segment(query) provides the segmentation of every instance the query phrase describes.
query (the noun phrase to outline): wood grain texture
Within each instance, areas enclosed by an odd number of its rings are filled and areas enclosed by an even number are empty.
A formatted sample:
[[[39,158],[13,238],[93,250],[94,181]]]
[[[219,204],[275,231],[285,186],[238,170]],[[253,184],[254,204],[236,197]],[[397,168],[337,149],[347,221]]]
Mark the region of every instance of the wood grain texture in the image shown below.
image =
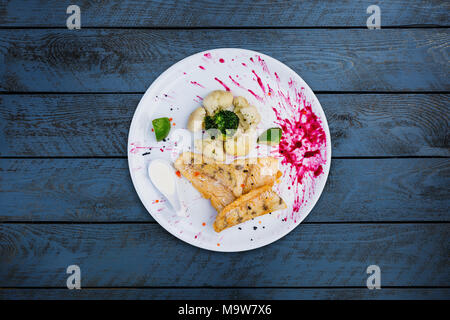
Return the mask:
[[[366,268],[375,263],[382,269],[382,286],[407,286],[448,287],[450,283],[448,261],[450,224],[388,224],[378,225],[356,224],[337,224],[302,225],[280,240],[262,248],[246,252],[227,254],[200,249],[180,241],[155,224],[69,224],[62,225],[48,224],[2,224],[0,228],[0,287],[65,287],[67,278],[66,267],[75,263],[82,269],[82,283],[85,287],[198,286],[227,287],[231,286],[254,287],[280,286],[307,287],[353,286],[365,287],[367,277]]]
[[[193,27],[206,26],[233,27],[248,26],[252,27],[263,26],[287,26],[291,27],[314,26],[366,26],[366,21],[369,16],[366,12],[366,8],[373,3],[366,0],[342,0],[330,2],[320,2],[312,0],[302,1],[273,1],[267,0],[247,1],[231,0],[219,2],[211,0],[182,1],[164,0],[141,1],[137,0],[119,1],[94,1],[80,0],[76,2],[81,8],[82,28],[93,26],[128,27]],[[0,26],[37,26],[66,27],[66,9],[70,2],[63,1],[14,0],[0,2]],[[449,25],[449,18],[447,13],[450,9],[448,2],[435,0],[417,0],[405,2],[398,0],[390,0],[379,4],[381,8],[382,26],[421,25]]]
[[[240,47],[263,52],[283,62],[300,74],[313,90],[332,91],[450,91],[448,50],[450,35],[449,29],[322,30],[263,29],[255,30],[213,30],[209,29],[193,30],[80,30],[76,31],[39,29],[35,30],[0,30],[0,91],[83,92],[144,92],[160,73],[179,60],[197,52],[219,47]]]
[[[0,221],[42,221],[131,222],[135,221],[148,222],[154,221],[142,205],[135,191],[128,173],[127,160],[123,159],[1,159],[0,164],[0,202],[2,206],[0,212]],[[450,193],[448,186],[450,182],[450,159],[353,159],[337,159],[332,161],[330,174],[323,194],[305,222],[410,221],[449,221]]]
[[[172,288],[104,289],[100,288],[96,289],[69,290],[65,288],[57,289],[0,289],[0,300],[19,300],[28,299],[39,300],[46,299],[50,300],[57,299],[84,299],[88,300],[103,299],[119,300],[124,299],[131,299],[136,300],[140,299],[163,300],[169,299],[184,300],[220,300],[224,299],[241,300],[279,300],[298,300],[302,299],[313,300],[321,300],[325,299],[336,300],[366,299],[375,300],[379,299],[388,300],[448,300],[450,296],[450,289],[442,288],[383,288],[380,290],[369,290],[365,288],[258,288],[222,288],[218,289],[212,288]]]
[[[136,107],[142,94],[105,94],[69,95],[46,94],[28,95],[0,95],[0,156],[127,156],[126,146],[129,126]],[[319,94],[318,98],[326,114],[331,133],[333,156],[341,157],[376,156],[450,156],[449,133],[450,95],[437,94]]]

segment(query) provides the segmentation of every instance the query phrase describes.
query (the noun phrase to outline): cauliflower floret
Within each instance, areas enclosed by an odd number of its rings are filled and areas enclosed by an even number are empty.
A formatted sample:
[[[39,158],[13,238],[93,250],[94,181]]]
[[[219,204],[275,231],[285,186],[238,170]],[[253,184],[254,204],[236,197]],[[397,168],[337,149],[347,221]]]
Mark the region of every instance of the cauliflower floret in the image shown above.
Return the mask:
[[[249,105],[248,101],[243,97],[241,96],[236,96],[238,97],[234,97],[233,102],[234,107],[234,111],[238,117],[239,119],[239,127],[244,130],[248,129],[250,127],[249,126],[245,120],[244,116],[239,112],[241,110],[240,109],[248,107]]]
[[[199,150],[204,156],[215,159],[217,161],[221,161],[221,162],[225,160],[225,156],[223,148],[223,142],[219,140],[215,139],[216,140],[208,139],[197,139],[194,144],[195,148]]]
[[[204,125],[204,119],[206,115],[206,110],[202,107],[198,108],[192,112],[189,118],[187,128],[192,132],[196,132],[202,130]]]
[[[211,116],[215,114],[219,110],[227,110],[231,111],[233,108],[233,96],[231,92],[220,90],[215,90],[205,97],[203,101],[203,105],[206,110],[207,114]]]
[[[248,154],[252,148],[253,148],[256,134],[256,130],[251,129],[245,133],[240,130],[239,129],[232,139],[227,139],[224,145],[226,153],[231,155],[238,156],[244,156]]]
[[[235,97],[234,96],[233,103],[234,107],[234,112],[237,112],[242,108],[248,107],[249,105],[249,104],[245,97],[239,96]]]
[[[238,116],[240,120],[240,123],[245,131],[249,130],[250,128],[254,128],[258,125],[261,120],[261,117],[256,107],[252,105],[248,105],[247,107],[240,108],[237,113]]]

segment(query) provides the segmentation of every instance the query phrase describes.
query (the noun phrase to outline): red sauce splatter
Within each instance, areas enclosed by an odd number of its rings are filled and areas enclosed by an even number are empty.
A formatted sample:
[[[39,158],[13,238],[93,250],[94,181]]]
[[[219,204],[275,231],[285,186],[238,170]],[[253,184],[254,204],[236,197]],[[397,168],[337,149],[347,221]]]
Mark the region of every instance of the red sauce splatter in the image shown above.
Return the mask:
[[[219,61],[220,63],[224,63],[226,61],[224,59],[220,58]]]
[[[326,145],[326,135],[319,117],[313,113],[311,103],[306,102],[306,98],[302,89],[299,93],[295,88],[295,97],[293,102],[289,96],[285,97],[283,94],[284,102],[279,104],[280,108],[288,112],[286,117],[282,117],[280,111],[274,108],[273,109],[277,118],[276,122],[281,128],[283,132],[279,147],[279,152],[282,158],[281,163],[290,166],[290,171],[289,175],[293,181],[293,186],[300,186],[305,177],[316,177],[323,173],[323,169],[322,165],[326,163],[325,147]],[[300,193],[297,189],[293,207],[293,212],[298,212],[303,202],[303,196],[300,200]]]
[[[253,90],[248,89],[248,92],[252,94],[258,101],[263,102],[264,100],[264,99],[252,91]]]
[[[213,58],[212,57],[210,53],[205,53],[204,56],[209,59]]]
[[[205,68],[203,66],[199,65],[199,67],[200,69],[205,70]]]
[[[229,87],[222,82],[221,80],[216,77],[214,79],[220,83],[225,89],[227,91],[231,91]]]
[[[265,61],[258,55],[257,58],[258,56],[258,61],[260,64],[264,72],[269,73],[269,70],[267,65]]]
[[[295,84],[292,78],[290,78],[288,82],[288,84],[289,88],[294,89],[295,89]]]
[[[195,81],[191,81],[190,83],[201,87],[204,88],[206,88],[204,86],[199,83]]]
[[[256,73],[253,69],[252,72],[255,76],[259,85],[261,88],[264,94],[265,94],[265,89],[261,79]]]
[[[242,65],[246,67],[247,65],[246,64],[242,62]]]
[[[201,100],[203,100],[203,98],[197,95],[196,97]]]
[[[320,175],[322,172],[323,174],[323,169],[321,165],[314,171],[314,176],[316,177]]]
[[[152,148],[153,147],[141,146],[136,145],[138,144],[132,143],[129,145],[131,146],[130,153],[136,154],[135,153],[139,152],[139,149],[147,149],[151,150]],[[154,129],[151,130],[154,131]]]
[[[270,96],[274,94],[274,90],[271,88],[269,84],[267,84],[268,90],[268,95]]]
[[[274,74],[276,78],[277,81],[280,81],[280,79],[277,73],[275,71]]]
[[[253,58],[252,57],[248,58],[250,59],[250,61],[254,62]]]
[[[309,158],[315,156],[316,154],[320,154],[320,150],[315,150],[313,151],[308,151],[304,153],[304,158]],[[297,141],[296,143],[296,147],[298,145],[300,148],[302,145],[301,141]]]
[[[237,86],[242,88],[243,87],[239,84],[241,83],[239,83],[230,76],[232,75],[229,75],[230,80]]]

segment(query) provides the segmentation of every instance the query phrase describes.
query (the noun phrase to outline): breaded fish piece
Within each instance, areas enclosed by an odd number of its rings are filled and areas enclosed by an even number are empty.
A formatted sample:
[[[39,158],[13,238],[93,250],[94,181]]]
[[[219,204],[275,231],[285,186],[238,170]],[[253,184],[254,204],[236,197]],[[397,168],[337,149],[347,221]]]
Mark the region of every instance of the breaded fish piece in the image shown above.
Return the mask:
[[[187,152],[183,154],[175,161],[174,165],[177,170],[192,183],[192,184],[202,195],[205,199],[210,199],[213,207],[219,212],[227,205],[236,199],[231,186],[226,184],[221,179],[217,179],[223,175],[219,174],[215,177],[213,173],[221,171],[226,172],[227,167],[221,167],[225,164],[218,163],[214,164],[210,159],[205,159],[200,155]],[[207,164],[202,169],[202,161],[207,161]],[[201,164],[197,164],[199,161]]]
[[[244,182],[247,178],[247,174],[241,170],[237,170],[235,166],[219,162],[211,158],[203,156],[200,164],[197,160],[193,165],[193,169],[213,179],[218,180],[222,184],[227,187],[231,189],[236,198],[243,194],[243,188]],[[192,153],[187,153],[192,157],[190,158],[198,159],[199,155],[195,155]]]
[[[190,152],[183,152],[174,163],[175,168],[192,183],[195,188],[201,193],[204,198],[211,199],[212,206],[220,213],[224,207],[232,202],[243,194],[262,186],[267,185],[272,186],[281,173],[278,169],[278,159],[271,157],[247,159],[238,159],[229,164],[226,164],[204,156]]]
[[[243,187],[242,194],[247,193],[252,190],[266,185],[273,185],[277,179],[281,177],[282,173],[279,169],[279,162],[277,158],[271,157],[264,157],[260,158],[240,159],[234,161],[235,168],[240,168],[247,175],[243,183]]]
[[[270,185],[266,185],[257,189],[253,190],[248,193],[243,195],[225,207],[217,216],[213,226],[216,232],[220,232],[227,228],[231,227],[251,219],[274,211],[286,208],[286,204],[282,198],[274,191]]]

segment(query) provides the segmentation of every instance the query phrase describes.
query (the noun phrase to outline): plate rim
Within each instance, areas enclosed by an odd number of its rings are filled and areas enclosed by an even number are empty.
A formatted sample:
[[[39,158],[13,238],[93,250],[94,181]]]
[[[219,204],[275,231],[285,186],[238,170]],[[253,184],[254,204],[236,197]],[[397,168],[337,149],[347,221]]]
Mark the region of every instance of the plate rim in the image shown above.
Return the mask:
[[[257,51],[247,49],[226,47],[227,48],[217,48],[206,50],[192,54],[178,61],[162,72],[151,84],[144,93],[136,107],[129,127],[127,143],[127,157],[128,167],[133,186],[141,202],[144,206],[146,210],[161,227],[178,239],[191,245],[199,248],[215,252],[241,252],[248,251],[264,247],[277,241],[284,237],[298,227],[311,212],[322,195],[328,180],[332,157],[331,138],[327,118],[319,100],[314,92],[300,75],[287,65],[273,57]],[[137,121],[136,120],[141,105],[150,96],[150,92],[154,90],[161,81],[162,81],[180,65],[188,60],[192,59],[203,54],[221,51],[231,51],[244,51],[251,54],[269,58],[281,67],[285,68],[296,77],[297,77],[305,84],[305,89],[310,90],[318,104],[319,110],[322,114],[321,120],[324,124],[324,128],[327,140],[326,150],[327,154],[327,159],[324,170],[324,182],[317,197],[311,202],[309,208],[292,228],[288,229],[273,237],[270,237],[254,244],[248,244],[244,249],[228,249],[221,247],[217,247],[201,243],[196,243],[183,238],[173,230],[165,225],[163,225],[157,215],[153,215],[147,204],[143,199],[142,191],[135,182],[131,164],[131,155],[129,151],[129,147],[131,142],[131,136]]]

